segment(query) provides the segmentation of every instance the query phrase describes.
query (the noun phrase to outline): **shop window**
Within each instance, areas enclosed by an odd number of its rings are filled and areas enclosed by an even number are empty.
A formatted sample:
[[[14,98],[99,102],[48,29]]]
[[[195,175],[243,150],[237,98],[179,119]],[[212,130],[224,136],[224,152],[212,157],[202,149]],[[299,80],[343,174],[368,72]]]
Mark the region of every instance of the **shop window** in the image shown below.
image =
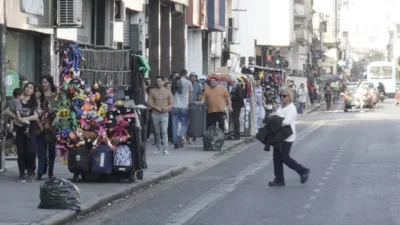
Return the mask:
[[[6,41],[7,45],[6,44],[7,64],[7,69],[16,71],[19,74],[31,81],[35,81],[35,74],[36,68],[35,70],[36,62],[41,59],[36,59],[35,54],[35,36],[18,32],[11,31],[7,31]]]

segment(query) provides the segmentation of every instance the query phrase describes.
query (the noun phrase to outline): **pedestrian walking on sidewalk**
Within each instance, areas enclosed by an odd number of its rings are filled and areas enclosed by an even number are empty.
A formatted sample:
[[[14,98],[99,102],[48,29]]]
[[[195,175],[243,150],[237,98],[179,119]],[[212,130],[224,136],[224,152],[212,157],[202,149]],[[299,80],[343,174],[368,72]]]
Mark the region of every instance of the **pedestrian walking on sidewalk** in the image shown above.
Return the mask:
[[[397,107],[400,103],[400,88],[399,90],[398,88],[395,96],[396,101],[396,105]]]
[[[193,90],[192,101],[199,101],[202,93],[202,88],[199,82],[198,81],[198,75],[194,72],[192,72],[189,77],[192,83]],[[187,135],[188,144],[191,144],[191,141],[189,135]],[[196,142],[196,137],[192,137],[194,142],[195,140]],[[189,121],[189,127],[191,126]]]
[[[303,114],[303,111],[305,106],[307,95],[306,90],[305,92],[305,87],[304,83],[302,83],[297,91],[298,105],[298,114]]]
[[[30,182],[34,180],[34,173],[36,157],[36,136],[34,132],[34,125],[33,125],[38,118],[38,115],[36,109],[38,105],[37,104],[34,91],[34,83],[28,82],[24,87],[24,97],[21,101],[22,107],[21,113],[21,117],[19,120],[20,123],[26,123],[27,121],[30,123],[29,136],[24,135],[25,128],[17,128],[16,133],[16,142],[18,159],[17,159],[19,171],[19,177],[18,182],[23,182],[30,181]],[[7,108],[6,111],[8,115],[12,118],[17,120],[19,118]],[[26,170],[28,175],[26,177]]]
[[[184,140],[188,127],[188,111],[189,103],[192,103],[193,89],[192,82],[187,79],[187,72],[184,68],[178,77],[173,80],[171,88],[174,100],[174,104],[172,109],[173,123],[173,134],[174,148],[176,149],[183,148],[183,144]],[[181,128],[178,136],[179,123],[181,124]]]
[[[281,145],[279,149],[274,147],[273,152],[274,173],[275,179],[269,182],[269,186],[285,186],[284,173],[283,164],[296,171],[300,176],[300,182],[305,183],[308,179],[309,174],[310,170],[304,167],[300,164],[290,157],[290,152],[292,145],[296,138],[296,127],[295,127],[297,115],[297,110],[295,106],[292,102],[292,99],[294,99],[293,92],[288,89],[283,89],[280,93],[281,102],[281,106],[276,110],[276,115],[283,118],[282,126],[290,125],[293,132],[293,134],[286,138]]]
[[[264,103],[266,99],[264,95],[264,91],[262,86],[261,85],[261,79],[260,77],[256,77],[255,80],[255,91],[256,109],[256,121],[257,129],[261,127],[260,126],[262,123],[265,117],[265,112]]]
[[[169,112],[173,104],[173,100],[172,93],[167,89],[163,85],[163,80],[160,76],[156,78],[156,88],[151,89],[149,93],[148,100],[148,105],[152,110],[152,118],[154,129],[154,135],[156,143],[157,148],[153,153],[158,153],[161,149],[161,142],[160,137],[162,134],[163,146],[163,152],[165,155],[169,155],[168,148],[168,124]]]

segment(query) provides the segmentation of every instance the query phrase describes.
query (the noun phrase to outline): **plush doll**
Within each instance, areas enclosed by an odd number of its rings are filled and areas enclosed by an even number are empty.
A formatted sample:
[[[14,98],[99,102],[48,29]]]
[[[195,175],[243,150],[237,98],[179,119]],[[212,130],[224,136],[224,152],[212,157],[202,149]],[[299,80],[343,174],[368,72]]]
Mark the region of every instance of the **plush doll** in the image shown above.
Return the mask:
[[[129,123],[123,120],[119,120],[117,125],[111,128],[110,130],[113,134],[112,138],[112,142],[116,145],[122,142],[126,142],[130,137],[129,133],[126,128],[128,125],[129,127]]]
[[[79,127],[76,131],[76,135],[78,140],[77,145],[77,147],[85,145],[85,141],[83,135],[84,135],[84,131],[80,128]]]
[[[98,132],[98,138],[93,142],[93,146],[97,146],[101,144],[105,144],[111,148],[109,149],[113,150],[114,146],[111,143],[107,136],[106,130],[102,127],[100,125]]]
[[[91,88],[90,85],[86,84],[84,89],[84,93],[89,96],[91,94],[92,94]]]
[[[97,135],[96,132],[88,131],[84,131],[84,132],[83,136],[86,141],[90,143],[91,142],[97,139]]]
[[[71,112],[71,128],[74,130],[78,129],[79,126],[78,125],[77,116],[75,112]]]
[[[70,53],[70,58],[72,58],[72,67],[70,71],[74,73],[75,74],[79,74],[79,68],[80,60],[84,61],[85,60],[81,52],[78,48],[79,44],[77,43],[73,44],[69,44],[68,47],[69,47],[73,50]]]
[[[68,148],[72,148],[75,147],[78,142],[77,136],[75,132],[73,131],[71,131],[68,135]]]
[[[97,111],[96,95],[95,94],[91,94],[89,97],[90,101],[90,106],[91,110],[95,110]]]
[[[82,107],[83,105],[82,99],[78,98],[74,98],[73,102],[72,106],[73,104],[73,108],[77,115],[77,117],[81,117],[83,113]]]
[[[56,148],[59,152],[60,159],[63,163],[65,165],[69,164],[68,163],[68,151],[67,144],[66,140],[62,137],[58,135],[57,137]]]
[[[109,108],[107,104],[103,103],[102,103],[99,108],[98,111],[97,116],[100,117],[105,117],[107,113],[108,109]]]
[[[84,100],[84,105],[83,103],[82,110],[85,112],[87,112],[91,110],[90,105],[90,100],[87,96]]]

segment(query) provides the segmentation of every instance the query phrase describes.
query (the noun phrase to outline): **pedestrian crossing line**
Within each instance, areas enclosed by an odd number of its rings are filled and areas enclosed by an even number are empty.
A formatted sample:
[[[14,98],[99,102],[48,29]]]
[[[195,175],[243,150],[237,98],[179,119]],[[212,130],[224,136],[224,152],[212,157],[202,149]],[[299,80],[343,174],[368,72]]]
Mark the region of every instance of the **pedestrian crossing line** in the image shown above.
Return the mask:
[[[316,200],[317,196],[312,196],[308,199],[311,200]]]

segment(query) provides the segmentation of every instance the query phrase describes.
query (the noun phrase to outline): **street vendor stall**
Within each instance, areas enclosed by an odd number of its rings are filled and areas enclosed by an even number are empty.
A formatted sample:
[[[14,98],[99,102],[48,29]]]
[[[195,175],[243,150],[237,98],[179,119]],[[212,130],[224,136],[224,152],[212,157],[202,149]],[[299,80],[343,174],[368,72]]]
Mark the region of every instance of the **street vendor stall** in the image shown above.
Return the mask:
[[[117,177],[121,179],[126,179],[132,182],[143,177],[143,169],[147,168],[145,153],[146,148],[144,139],[146,131],[147,123],[148,115],[144,99],[143,75],[147,73],[149,69],[146,63],[142,63],[144,59],[129,53],[130,67],[130,83],[112,85],[113,80],[106,76],[109,82],[103,83],[96,81],[85,79],[85,68],[81,72],[79,62],[76,57],[83,59],[82,53],[76,49],[77,45],[66,45],[63,51],[64,55],[60,75],[63,82],[59,93],[57,117],[57,148],[60,153],[61,160],[67,165],[70,172],[74,174],[74,180],[78,181],[80,176],[85,180],[97,180],[101,178]],[[91,78],[101,78],[95,74],[91,74]],[[86,69],[93,73],[101,72],[91,69]],[[75,52],[75,54],[64,54],[69,52]]]

